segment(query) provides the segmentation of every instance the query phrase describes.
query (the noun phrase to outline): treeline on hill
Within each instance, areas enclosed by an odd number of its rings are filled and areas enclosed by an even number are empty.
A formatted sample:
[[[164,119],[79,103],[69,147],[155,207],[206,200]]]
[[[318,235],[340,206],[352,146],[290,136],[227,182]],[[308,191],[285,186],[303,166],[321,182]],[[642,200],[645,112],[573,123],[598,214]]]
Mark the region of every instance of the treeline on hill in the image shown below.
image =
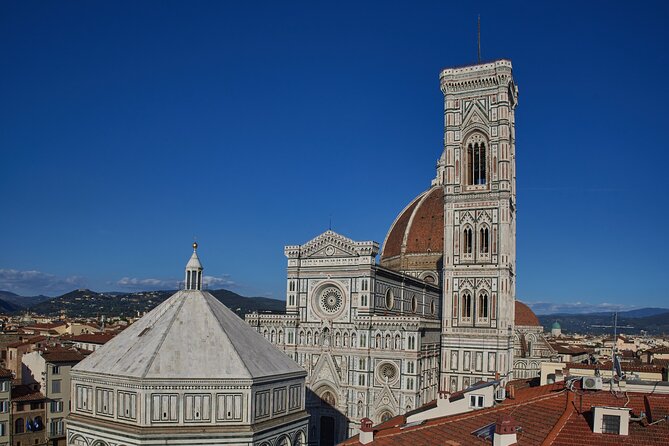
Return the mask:
[[[133,317],[149,311],[172,295],[175,290],[138,292],[134,293],[100,293],[85,289],[70,292],[63,295],[29,305],[23,308],[19,305],[11,304],[7,313],[14,313],[27,310],[39,314],[58,316],[63,309],[68,317],[96,317],[102,315],[124,317]],[[220,289],[208,291],[229,308],[241,316],[254,311],[263,312],[283,312],[285,308],[285,301],[260,297],[245,297],[228,290]]]

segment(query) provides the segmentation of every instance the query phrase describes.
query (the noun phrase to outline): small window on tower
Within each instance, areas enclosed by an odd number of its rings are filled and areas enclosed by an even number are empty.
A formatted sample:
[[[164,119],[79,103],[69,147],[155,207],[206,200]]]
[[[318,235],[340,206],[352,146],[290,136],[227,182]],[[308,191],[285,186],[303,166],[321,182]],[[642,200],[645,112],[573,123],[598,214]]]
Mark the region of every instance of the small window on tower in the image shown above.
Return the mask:
[[[464,229],[463,234],[463,253],[466,254],[472,254],[473,250],[473,233],[471,228],[468,227]]]
[[[488,298],[487,293],[483,292],[479,295],[478,312],[478,317],[482,319],[484,319],[488,318]]]
[[[485,227],[480,229],[479,239],[480,247],[480,252],[483,254],[487,254],[489,251],[489,231],[487,227]]]
[[[465,176],[467,186],[468,185],[485,185],[487,182],[487,178],[486,174],[487,170],[486,157],[486,151],[487,147],[485,139],[481,133],[476,133],[467,140],[466,147],[466,154],[467,160]]]
[[[461,304],[462,312],[462,317],[465,318],[470,318],[471,316],[471,296],[470,294],[465,292],[462,296],[462,306]]]

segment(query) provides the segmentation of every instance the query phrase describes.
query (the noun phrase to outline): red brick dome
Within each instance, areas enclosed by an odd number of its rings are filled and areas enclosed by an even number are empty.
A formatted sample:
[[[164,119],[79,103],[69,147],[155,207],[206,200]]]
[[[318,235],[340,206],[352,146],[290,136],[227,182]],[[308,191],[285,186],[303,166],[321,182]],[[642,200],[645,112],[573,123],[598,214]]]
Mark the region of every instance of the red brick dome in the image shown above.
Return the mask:
[[[442,186],[434,186],[417,197],[406,206],[392,224],[384,242],[380,262],[382,266],[401,271],[413,270],[418,271],[440,271],[442,266],[444,239],[444,192]]]
[[[538,318],[534,312],[525,304],[519,301],[515,301],[515,326],[542,326]]]

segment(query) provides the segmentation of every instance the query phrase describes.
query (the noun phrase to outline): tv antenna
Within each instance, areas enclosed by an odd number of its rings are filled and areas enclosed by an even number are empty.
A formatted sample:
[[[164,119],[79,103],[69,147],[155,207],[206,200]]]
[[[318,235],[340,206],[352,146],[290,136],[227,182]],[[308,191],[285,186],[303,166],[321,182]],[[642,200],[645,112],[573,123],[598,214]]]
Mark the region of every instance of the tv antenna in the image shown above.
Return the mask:
[[[618,312],[613,312],[613,325],[591,325],[592,328],[613,328],[614,332],[612,350],[612,366],[611,370],[612,374],[610,384],[612,390],[613,390],[614,376],[618,375],[622,379],[622,369],[619,360],[617,356],[617,345],[618,329],[633,329],[634,327],[629,325],[623,326],[618,326]]]

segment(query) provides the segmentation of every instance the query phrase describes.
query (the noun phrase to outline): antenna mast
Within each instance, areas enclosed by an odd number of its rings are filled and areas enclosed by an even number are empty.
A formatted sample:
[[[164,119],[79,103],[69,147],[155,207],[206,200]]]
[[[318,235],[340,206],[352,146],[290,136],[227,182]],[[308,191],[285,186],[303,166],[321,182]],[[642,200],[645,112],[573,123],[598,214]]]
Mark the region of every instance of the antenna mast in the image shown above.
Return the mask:
[[[478,16],[477,32],[478,50],[478,64],[482,63],[481,62],[481,48],[480,29],[480,13]]]

